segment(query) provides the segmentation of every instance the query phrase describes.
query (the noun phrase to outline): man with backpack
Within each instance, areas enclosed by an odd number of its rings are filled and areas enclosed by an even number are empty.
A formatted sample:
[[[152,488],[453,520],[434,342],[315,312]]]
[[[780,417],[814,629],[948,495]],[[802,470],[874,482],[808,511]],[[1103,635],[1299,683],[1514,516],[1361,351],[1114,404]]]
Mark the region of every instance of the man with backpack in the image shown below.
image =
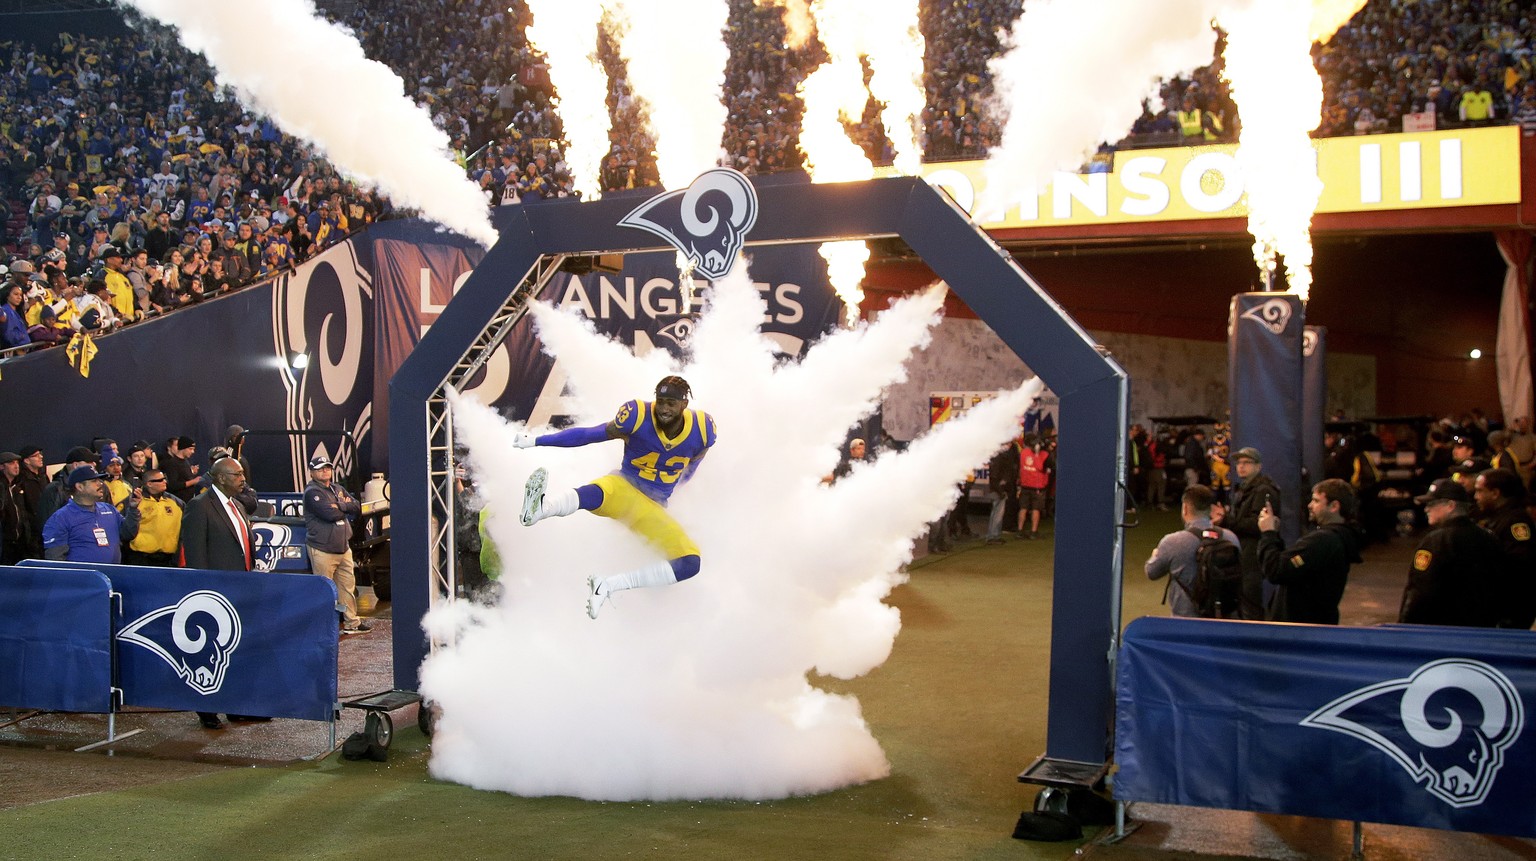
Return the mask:
[[[1237,618],[1241,580],[1240,547],[1237,537],[1231,530],[1212,526],[1211,509],[1215,499],[1213,490],[1196,483],[1185,490],[1181,499],[1181,513],[1185,529],[1164,536],[1144,566],[1149,579],[1171,578],[1164,596],[1175,616],[1213,618]]]
[[[1268,610],[1273,621],[1338,625],[1340,604],[1351,565],[1362,561],[1359,551],[1361,537],[1353,522],[1356,514],[1356,498],[1350,483],[1332,477],[1315,485],[1308,503],[1309,518],[1318,528],[1305,534],[1291,547],[1285,548],[1278,532],[1279,518],[1271,507],[1264,508],[1257,519],[1261,533],[1258,544],[1259,561],[1265,579],[1278,587]]]

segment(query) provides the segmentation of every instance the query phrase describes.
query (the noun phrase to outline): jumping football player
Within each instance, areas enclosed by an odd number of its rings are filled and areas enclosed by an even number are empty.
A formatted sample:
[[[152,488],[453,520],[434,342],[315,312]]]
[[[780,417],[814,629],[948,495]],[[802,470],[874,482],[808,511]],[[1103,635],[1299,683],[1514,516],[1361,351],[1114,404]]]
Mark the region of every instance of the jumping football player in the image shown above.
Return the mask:
[[[668,560],[616,575],[588,577],[587,614],[594,620],[612,593],[628,589],[668,585],[694,576],[700,569],[700,550],[664,508],[673,490],[690,479],[717,436],[713,419],[705,412],[687,409],[692,390],[682,377],[668,375],[656,385],[654,402],[631,400],[620,407],[614,419],[605,425],[573,428],[543,435],[519,434],[513,444],[520,449],[536,446],[576,447],[618,438],[626,441],[620,469],[581,487],[546,493],[547,471],[541,466],[527,480],[521,520],[525,527],[550,516],[566,516],[580,509],[621,521],[663,554]]]

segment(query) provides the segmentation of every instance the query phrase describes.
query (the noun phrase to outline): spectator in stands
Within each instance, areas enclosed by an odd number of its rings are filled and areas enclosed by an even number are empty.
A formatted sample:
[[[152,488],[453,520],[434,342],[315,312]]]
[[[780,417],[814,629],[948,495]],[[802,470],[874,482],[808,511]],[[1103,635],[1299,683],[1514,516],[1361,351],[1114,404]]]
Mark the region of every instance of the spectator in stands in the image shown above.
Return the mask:
[[[112,297],[105,281],[100,279],[89,281],[85,287],[84,294],[75,300],[82,330],[100,333],[110,332],[119,326],[121,322],[111,303]]]
[[[110,244],[102,249],[100,258],[106,270],[103,278],[115,316],[124,324],[131,323],[136,319],[137,307],[133,288],[126,274],[129,268],[123,250],[117,246]]]
[[[25,317],[23,288],[14,282],[0,283],[0,349],[5,349],[25,346],[31,343]]]
[[[71,334],[68,324],[60,322],[56,312],[52,306],[44,304],[39,309],[39,323],[28,328],[28,336],[32,343],[42,346],[51,346],[69,338]]]

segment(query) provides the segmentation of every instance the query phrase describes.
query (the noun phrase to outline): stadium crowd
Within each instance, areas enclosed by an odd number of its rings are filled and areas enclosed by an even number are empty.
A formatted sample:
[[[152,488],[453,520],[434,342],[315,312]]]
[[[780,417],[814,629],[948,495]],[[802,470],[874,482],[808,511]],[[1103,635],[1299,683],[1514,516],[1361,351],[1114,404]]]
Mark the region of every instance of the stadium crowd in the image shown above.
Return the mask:
[[[0,242],[15,256],[0,304],[0,349],[65,340],[77,330],[110,330],[283,272],[369,223],[396,213],[387,198],[350,182],[319,153],[238,104],[201,56],[185,50],[168,29],[139,21],[123,36],[96,39],[62,33],[54,44],[0,42]],[[331,17],[357,33],[367,55],[391,66],[448,135],[466,170],[493,204],[576,194],[561,156],[564,135],[547,69],[525,35],[532,16],[523,0],[360,0],[338,3]],[[1536,133],[1536,84],[1531,55],[1532,22],[1523,5],[1509,0],[1373,0],[1315,56],[1326,90],[1321,136],[1392,131],[1432,111],[1434,127],[1515,121]],[[726,152],[731,164],[748,173],[798,169],[799,84],[826,56],[817,40],[789,46],[780,9],[751,0],[729,0]],[[992,91],[987,63],[1000,49],[998,32],[1018,15],[1022,0],[931,0],[920,7],[925,53],[925,153],[928,160],[979,158],[998,141],[998,129],[977,107]],[[1119,146],[1234,140],[1238,117],[1220,73],[1219,47],[1215,63],[1161,84],[1161,105],[1150,104]],[[597,40],[597,56],[610,76],[611,145],[600,174],[605,191],[654,185],[658,180],[643,98],[632,91],[614,41],[605,31]],[[872,159],[887,163],[893,154],[871,103],[851,132]]]

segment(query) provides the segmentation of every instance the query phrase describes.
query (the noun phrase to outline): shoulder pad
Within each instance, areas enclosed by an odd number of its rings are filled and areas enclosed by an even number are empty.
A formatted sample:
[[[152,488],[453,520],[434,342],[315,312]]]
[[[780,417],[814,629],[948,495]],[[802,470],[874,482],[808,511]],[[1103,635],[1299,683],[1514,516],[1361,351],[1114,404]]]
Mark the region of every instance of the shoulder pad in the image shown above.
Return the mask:
[[[632,433],[638,429],[645,413],[645,409],[639,400],[630,400],[621,405],[617,411],[613,421],[616,426],[627,433]]]

